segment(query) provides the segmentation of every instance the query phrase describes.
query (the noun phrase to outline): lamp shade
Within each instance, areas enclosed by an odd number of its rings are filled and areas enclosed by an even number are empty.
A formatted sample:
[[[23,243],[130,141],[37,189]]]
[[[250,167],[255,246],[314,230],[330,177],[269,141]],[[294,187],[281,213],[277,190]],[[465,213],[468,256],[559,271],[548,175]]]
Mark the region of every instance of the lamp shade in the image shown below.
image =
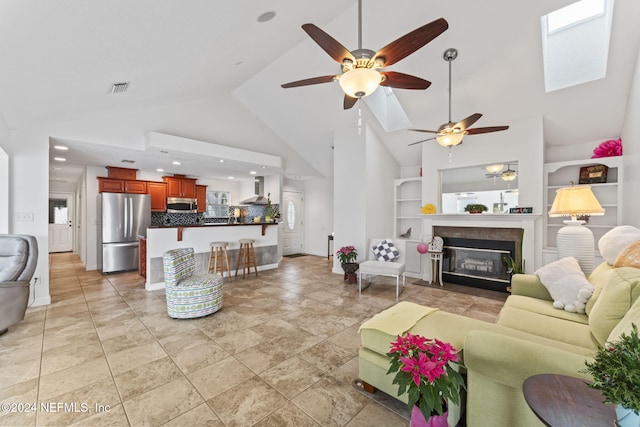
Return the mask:
[[[500,172],[504,168],[504,164],[493,164],[485,167],[488,173],[496,173]]]
[[[594,268],[594,240],[593,233],[586,227],[581,225],[585,223],[575,218],[579,215],[604,215],[604,211],[589,186],[574,186],[558,189],[552,206],[549,212],[549,217],[571,216],[571,220],[563,222],[567,225],[558,231],[556,241],[559,258],[572,256],[576,258],[584,274],[590,274]]]
[[[382,75],[376,70],[368,68],[354,68],[341,75],[339,79],[339,83],[342,89],[348,96],[356,98],[366,97],[375,91],[378,87],[382,80]]]
[[[604,215],[605,211],[600,204],[593,193],[590,186],[572,186],[558,189],[552,206],[549,212],[549,217],[570,216],[574,217],[581,215]]]

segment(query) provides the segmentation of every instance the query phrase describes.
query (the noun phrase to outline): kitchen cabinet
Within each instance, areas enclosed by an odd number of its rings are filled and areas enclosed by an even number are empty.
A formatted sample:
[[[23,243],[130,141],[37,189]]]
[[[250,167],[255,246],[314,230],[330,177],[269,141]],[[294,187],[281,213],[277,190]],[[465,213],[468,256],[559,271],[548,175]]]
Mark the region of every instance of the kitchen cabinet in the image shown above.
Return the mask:
[[[196,179],[188,178],[178,175],[171,176],[173,177],[165,176],[163,178],[164,182],[166,182],[167,186],[167,196],[170,197],[196,198]]]
[[[131,180],[115,179],[102,177],[98,177],[99,183],[99,192],[127,193],[142,194],[147,194],[147,183],[144,181]]]
[[[206,211],[206,207],[207,203],[206,201],[207,191],[207,186],[203,185],[196,185],[197,213],[202,213]]]
[[[147,251],[146,238],[139,238],[139,247],[138,256],[139,254],[138,267],[139,275],[146,279],[146,255]]]
[[[147,184],[147,190],[151,197],[151,212],[165,212],[167,208],[167,184],[164,182],[156,182],[149,181]]]

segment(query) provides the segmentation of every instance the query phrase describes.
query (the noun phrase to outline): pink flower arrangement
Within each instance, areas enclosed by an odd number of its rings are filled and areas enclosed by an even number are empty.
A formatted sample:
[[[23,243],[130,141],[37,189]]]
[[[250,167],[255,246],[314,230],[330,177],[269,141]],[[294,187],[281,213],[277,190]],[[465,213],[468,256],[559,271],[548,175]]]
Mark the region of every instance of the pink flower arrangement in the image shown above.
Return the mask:
[[[622,156],[623,152],[621,138],[614,139],[605,141],[600,144],[593,150],[593,154],[591,158],[597,158],[618,156]]]
[[[457,350],[449,344],[436,339],[430,339],[417,335],[407,333],[405,337],[398,336],[397,340],[392,342],[390,351],[387,355],[391,358],[391,364],[387,374],[396,373],[393,383],[399,385],[398,396],[408,392],[408,405],[410,409],[417,404],[426,419],[435,414],[441,415],[446,409],[446,401],[449,400],[455,404],[459,404],[459,389],[465,387],[463,379],[459,372],[460,363]]]
[[[356,262],[358,255],[356,248],[353,246],[342,246],[336,253],[337,256],[341,264],[348,263]]]

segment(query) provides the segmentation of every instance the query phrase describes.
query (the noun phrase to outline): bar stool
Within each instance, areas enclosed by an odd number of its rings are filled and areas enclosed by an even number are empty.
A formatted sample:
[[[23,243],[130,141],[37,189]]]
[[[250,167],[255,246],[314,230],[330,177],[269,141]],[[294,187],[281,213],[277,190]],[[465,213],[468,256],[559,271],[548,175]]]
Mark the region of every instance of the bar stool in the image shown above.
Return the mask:
[[[208,273],[211,273],[213,262],[213,274],[215,274],[219,271],[224,278],[225,265],[226,265],[226,269],[229,279],[231,279],[230,266],[227,250],[228,242],[224,241],[219,241],[215,242],[210,242],[210,252],[208,264]],[[218,260],[220,257],[220,263],[218,266]]]
[[[256,277],[258,276],[255,253],[254,248],[254,239],[239,239],[240,247],[238,254],[237,264],[236,271],[236,278],[238,275],[238,270],[240,266],[240,262],[242,261],[243,273],[242,277],[245,278],[245,268],[248,276],[249,275],[251,266],[253,265]]]
[[[436,273],[437,271],[438,276],[439,285],[443,287],[442,274],[443,238],[435,236],[429,245],[428,251],[431,263],[431,283],[435,282]]]

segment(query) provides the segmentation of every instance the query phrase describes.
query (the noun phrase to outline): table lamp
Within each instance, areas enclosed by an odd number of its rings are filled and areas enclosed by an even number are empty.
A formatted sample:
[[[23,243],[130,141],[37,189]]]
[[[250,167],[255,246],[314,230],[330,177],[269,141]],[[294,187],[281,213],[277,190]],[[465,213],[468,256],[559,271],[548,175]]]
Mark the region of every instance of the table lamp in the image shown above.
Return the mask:
[[[564,221],[565,226],[560,229],[557,234],[557,247],[559,259],[572,256],[577,259],[582,270],[587,275],[594,270],[594,237],[592,231],[583,225],[585,221],[577,220],[577,216],[588,215],[604,215],[604,210],[593,193],[590,186],[575,186],[561,188],[556,191],[556,196],[549,212],[549,217],[570,216],[570,220]]]

